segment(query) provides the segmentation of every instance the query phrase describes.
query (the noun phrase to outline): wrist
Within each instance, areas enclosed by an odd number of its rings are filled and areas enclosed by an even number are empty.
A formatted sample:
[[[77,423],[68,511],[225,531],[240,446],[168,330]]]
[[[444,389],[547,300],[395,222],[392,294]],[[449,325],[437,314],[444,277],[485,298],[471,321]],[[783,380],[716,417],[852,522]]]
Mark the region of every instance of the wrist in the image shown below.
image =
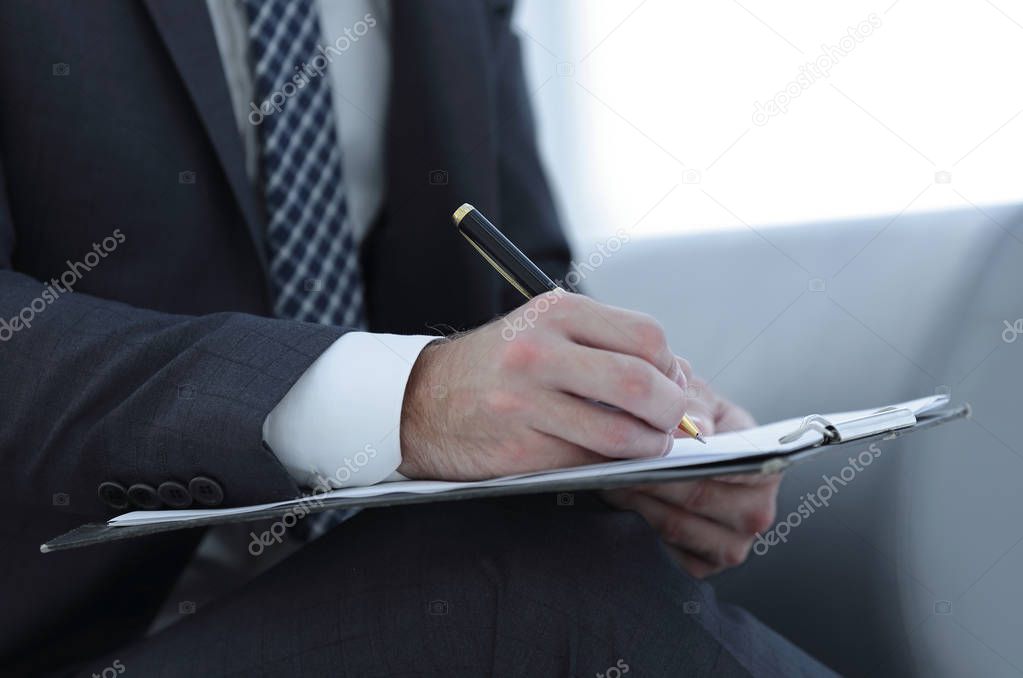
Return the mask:
[[[425,462],[436,437],[432,432],[437,426],[436,405],[447,398],[447,389],[436,376],[444,344],[449,343],[448,339],[441,339],[425,346],[413,365],[405,389],[400,416],[399,435],[402,461],[397,472],[409,478],[419,478],[430,477],[430,468]]]

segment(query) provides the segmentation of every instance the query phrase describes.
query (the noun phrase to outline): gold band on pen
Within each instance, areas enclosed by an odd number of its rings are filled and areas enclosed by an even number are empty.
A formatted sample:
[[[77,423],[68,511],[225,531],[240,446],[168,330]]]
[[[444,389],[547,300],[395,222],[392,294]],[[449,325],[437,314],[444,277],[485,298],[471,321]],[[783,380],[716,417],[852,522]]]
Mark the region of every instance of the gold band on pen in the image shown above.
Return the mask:
[[[453,217],[454,224],[458,226],[463,218],[470,212],[475,209],[472,205],[468,203],[464,203],[454,212]]]
[[[702,435],[699,429],[690,418],[687,414],[683,416],[678,428],[684,431],[691,436],[702,442],[704,442]]]

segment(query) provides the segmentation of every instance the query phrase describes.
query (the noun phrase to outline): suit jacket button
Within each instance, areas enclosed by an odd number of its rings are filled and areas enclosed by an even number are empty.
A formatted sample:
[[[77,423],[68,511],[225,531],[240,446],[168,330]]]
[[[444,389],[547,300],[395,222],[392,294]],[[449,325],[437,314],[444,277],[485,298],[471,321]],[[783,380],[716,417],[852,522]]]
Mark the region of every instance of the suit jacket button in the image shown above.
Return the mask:
[[[198,476],[191,479],[188,486],[189,491],[192,497],[196,502],[205,506],[213,507],[218,506],[222,503],[224,496],[223,491],[219,483],[207,477]]]
[[[177,509],[188,507],[192,502],[192,497],[186,487],[180,483],[173,481],[166,481],[157,487],[157,495],[167,507]]]
[[[141,509],[154,509],[162,507],[162,503],[156,491],[152,486],[142,483],[138,483],[130,486],[127,491],[128,497],[135,506]]]
[[[102,483],[98,487],[98,496],[107,506],[117,509],[122,509],[128,507],[128,498],[126,489],[120,484],[115,482],[107,481]]]

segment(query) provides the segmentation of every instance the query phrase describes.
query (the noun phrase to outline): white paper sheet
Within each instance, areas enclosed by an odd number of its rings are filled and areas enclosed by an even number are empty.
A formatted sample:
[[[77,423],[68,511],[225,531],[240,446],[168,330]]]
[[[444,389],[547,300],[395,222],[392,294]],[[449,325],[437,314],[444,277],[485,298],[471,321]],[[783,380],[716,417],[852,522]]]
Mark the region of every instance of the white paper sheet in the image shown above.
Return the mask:
[[[770,453],[775,454],[791,452],[815,446],[823,442],[823,434],[810,430],[796,440],[786,444],[779,443],[779,438],[797,429],[804,417],[797,417],[741,431],[709,436],[705,445],[691,438],[677,438],[671,452],[663,458],[615,461],[560,470],[523,474],[480,481],[459,482],[410,480],[336,490],[308,498],[236,508],[135,511],[118,516],[108,521],[108,525],[119,526],[174,522],[215,515],[225,516],[238,515],[270,508],[282,508],[332,498],[362,498],[404,493],[435,494],[457,489],[528,485],[542,488],[546,484],[622,473],[684,467],[706,463],[740,459]],[[946,403],[949,396],[937,395],[900,403],[893,406],[907,409],[918,415]],[[840,422],[858,418],[877,411],[880,407],[825,415],[831,421]]]

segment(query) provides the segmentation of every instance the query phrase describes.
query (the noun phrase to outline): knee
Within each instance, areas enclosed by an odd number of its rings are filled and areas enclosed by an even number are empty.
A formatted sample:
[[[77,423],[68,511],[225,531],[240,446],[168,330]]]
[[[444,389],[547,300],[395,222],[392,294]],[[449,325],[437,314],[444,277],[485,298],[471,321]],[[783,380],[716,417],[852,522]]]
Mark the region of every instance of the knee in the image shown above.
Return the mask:
[[[704,597],[709,590],[708,585],[692,577],[678,566],[668,553],[658,535],[641,516],[633,512],[617,510],[586,493],[577,493],[572,501],[555,502],[555,497],[537,498],[537,503],[526,507],[509,520],[495,522],[494,533],[501,536],[494,550],[496,562],[506,570],[507,575],[549,590],[598,591],[612,602],[620,596],[655,596],[660,600],[673,599],[680,605]]]

